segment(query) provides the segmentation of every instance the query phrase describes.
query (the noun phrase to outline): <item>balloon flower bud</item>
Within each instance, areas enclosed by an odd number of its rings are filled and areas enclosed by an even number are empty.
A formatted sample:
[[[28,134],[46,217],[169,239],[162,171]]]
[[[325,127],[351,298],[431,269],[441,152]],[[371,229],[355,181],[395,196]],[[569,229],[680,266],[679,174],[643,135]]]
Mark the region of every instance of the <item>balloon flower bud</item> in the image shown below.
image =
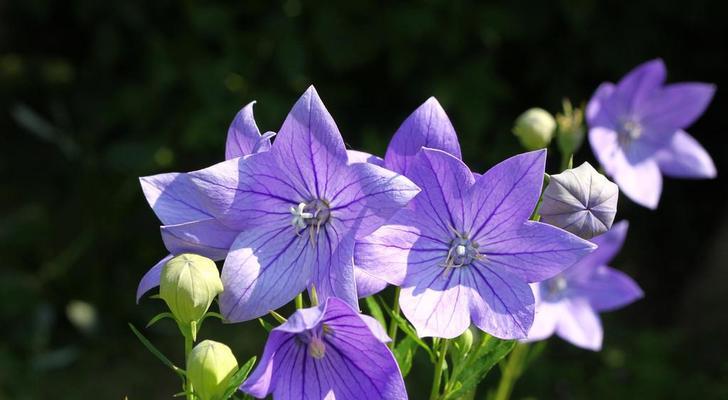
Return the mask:
[[[231,378],[236,372],[238,368],[238,364],[236,359],[232,353],[230,348],[224,344],[210,340],[204,340],[192,349],[187,360],[187,368],[186,375],[193,388],[196,395],[196,399],[203,400],[222,400],[225,393],[229,387]]]
[[[617,210],[618,192],[618,187],[603,175],[598,173],[589,163],[585,162],[577,168],[567,170],[559,174],[551,175],[549,183],[543,194],[542,204],[539,213],[541,217],[541,221],[564,229],[585,239],[589,239],[605,232],[611,228]]]
[[[215,297],[224,290],[217,267],[212,260],[195,254],[182,254],[171,259],[163,268],[160,280],[160,296],[167,304],[181,328],[190,329],[194,339],[198,323],[204,316]]]
[[[556,122],[551,114],[540,108],[531,108],[519,116],[516,121],[512,132],[518,137],[523,147],[529,150],[536,150],[547,147],[551,142],[556,126]]]
[[[563,112],[556,115],[556,120],[558,128],[558,145],[559,149],[562,154],[570,155],[576,153],[582,145],[585,134],[585,130],[583,122],[584,118],[584,113],[582,108],[573,108],[569,99],[563,100]]]

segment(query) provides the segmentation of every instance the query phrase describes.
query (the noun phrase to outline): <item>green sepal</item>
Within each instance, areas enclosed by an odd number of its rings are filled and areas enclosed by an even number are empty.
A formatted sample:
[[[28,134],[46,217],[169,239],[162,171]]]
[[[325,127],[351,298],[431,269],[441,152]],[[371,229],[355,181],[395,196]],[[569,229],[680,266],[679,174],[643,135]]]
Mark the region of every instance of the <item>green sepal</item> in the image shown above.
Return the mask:
[[[270,310],[269,313],[279,324],[283,324],[283,323],[287,322],[287,319],[275,311],[274,310]]]
[[[129,327],[142,344],[166,366],[173,370],[175,372],[181,377],[184,377],[185,371],[176,366],[160,351],[139,331],[135,328],[133,324],[129,323]]]
[[[257,359],[256,356],[253,356],[244,364],[238,369],[234,375],[230,377],[229,386],[222,398],[224,400],[231,398],[235,393],[244,380],[247,378],[255,363]]]
[[[262,318],[258,318],[258,320],[262,327],[268,332],[273,331],[271,330],[275,328],[273,326]]]
[[[150,320],[147,324],[145,328],[148,328],[157,322],[165,318],[169,318],[174,319],[174,315],[169,312],[164,312],[157,315]]]
[[[409,337],[413,340],[428,353],[430,359],[433,364],[436,362],[436,357],[432,350],[416,333],[414,329],[402,316],[394,314],[389,306],[379,297],[379,303],[385,310],[393,322],[397,323],[400,329]]]
[[[364,299],[370,314],[374,318],[386,329],[387,325],[384,315],[381,308],[378,303],[374,297],[368,297]]]

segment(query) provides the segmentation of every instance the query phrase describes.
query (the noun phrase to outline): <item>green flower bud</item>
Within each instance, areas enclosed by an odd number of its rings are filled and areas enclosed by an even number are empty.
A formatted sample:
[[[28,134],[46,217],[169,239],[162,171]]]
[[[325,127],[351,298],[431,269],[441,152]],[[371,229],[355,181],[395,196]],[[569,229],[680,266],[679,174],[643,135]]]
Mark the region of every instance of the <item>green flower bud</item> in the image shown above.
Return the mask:
[[[547,147],[551,142],[556,126],[556,122],[551,114],[540,108],[531,108],[519,116],[516,121],[513,130],[514,135],[518,137],[523,147],[529,150],[535,150]]]
[[[212,260],[195,254],[182,254],[171,259],[163,268],[160,280],[160,297],[165,301],[181,327],[191,327],[193,338],[196,333],[196,325],[203,317],[216,296],[224,290],[217,267]]]
[[[562,155],[571,155],[576,153],[582,145],[585,134],[585,130],[583,122],[584,118],[584,112],[582,108],[574,108],[569,100],[565,99],[563,102],[563,112],[556,115],[556,119],[558,128],[558,146]]]
[[[210,340],[204,340],[192,349],[187,360],[187,369],[186,374],[187,378],[192,385],[194,392],[199,400],[221,400],[229,386],[231,377],[235,374],[238,368],[238,363],[230,348],[224,344]]]
[[[474,340],[472,330],[468,328],[463,334],[456,338],[459,349],[462,354],[467,354],[472,347],[473,341]]]

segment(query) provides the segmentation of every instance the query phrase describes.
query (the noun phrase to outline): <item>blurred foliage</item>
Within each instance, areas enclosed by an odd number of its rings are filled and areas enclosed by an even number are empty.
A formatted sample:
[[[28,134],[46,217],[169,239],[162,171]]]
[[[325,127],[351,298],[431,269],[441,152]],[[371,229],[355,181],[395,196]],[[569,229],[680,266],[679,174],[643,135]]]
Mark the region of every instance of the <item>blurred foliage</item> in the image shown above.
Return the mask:
[[[726,109],[728,29],[721,1],[663,2],[598,2],[594,0],[483,2],[440,0],[394,2],[338,1],[173,1],[13,0],[0,3],[0,206],[0,317],[0,399],[64,398],[170,398],[178,380],[139,345],[127,326],[128,321],[140,326],[162,309],[161,302],[147,299],[135,306],[134,290],[140,276],[164,254],[155,217],[143,199],[136,177],[168,171],[198,169],[222,160],[226,128],[239,107],[257,99],[256,114],[261,130],[277,130],[294,100],[313,82],[340,126],[348,145],[380,154],[399,123],[430,95],[438,97],[459,132],[466,161],[479,171],[520,150],[510,131],[514,117],[533,105],[557,112],[564,97],[584,102],[602,80],[615,80],[644,59],[664,57],[672,80],[700,80],[718,83],[719,93],[706,115],[690,130],[712,153],[720,171],[725,171],[727,123],[720,110]],[[718,241],[727,227],[725,178],[712,181],[667,181],[660,209],[653,213],[621,199],[621,217],[632,221],[628,244],[615,265],[631,273],[647,292],[646,300],[605,318],[606,346],[602,353],[580,351],[556,340],[515,389],[516,398],[728,398],[726,322],[726,255]],[[200,335],[230,344],[239,360],[260,353],[265,336],[257,323],[229,326],[210,321]],[[172,325],[161,322],[144,333],[174,360],[180,361],[183,346]],[[417,357],[407,381],[414,399],[424,397],[428,380]],[[586,147],[576,159],[593,160]]]

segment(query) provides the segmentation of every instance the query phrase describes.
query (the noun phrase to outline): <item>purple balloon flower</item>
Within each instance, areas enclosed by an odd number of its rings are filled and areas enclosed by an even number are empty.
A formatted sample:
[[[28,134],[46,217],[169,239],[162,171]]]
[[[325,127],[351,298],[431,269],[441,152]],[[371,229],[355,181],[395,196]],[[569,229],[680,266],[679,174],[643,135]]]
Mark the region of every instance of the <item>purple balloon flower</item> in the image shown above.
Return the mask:
[[[440,104],[434,97],[430,97],[411,114],[407,118],[396,131],[389,144],[384,159],[380,165],[408,177],[410,176],[411,166],[417,154],[422,147],[427,147],[442,150],[461,160],[461,151],[456,133],[446,113]],[[360,297],[367,297],[384,289],[388,285],[387,281],[376,277],[357,267],[355,271],[358,292]],[[371,158],[361,158],[370,162]]]
[[[528,336],[528,341],[542,340],[551,336],[554,332],[559,336],[577,346],[597,351],[602,347],[603,331],[598,313],[616,309],[631,303],[642,297],[643,293],[637,284],[625,274],[606,265],[621,250],[629,226],[626,220],[614,225],[610,231],[593,239],[594,243],[598,245],[598,249],[575,265],[550,280],[532,285],[537,302],[535,319]]]
[[[321,298],[338,297],[353,305],[358,304],[353,265],[353,253],[355,240],[367,235],[379,227],[418,193],[419,189],[405,177],[371,163],[350,163],[341,134],[312,86],[292,108],[269,151],[227,161],[206,169],[190,173],[191,179],[205,196],[205,207],[220,223],[239,233],[231,247],[224,264],[222,278],[225,289],[220,298],[221,311],[229,321],[243,321],[258,317],[285,304],[310,285],[314,284]]]
[[[466,165],[456,157],[442,151],[423,148],[411,165],[410,177],[422,190],[407,208],[396,214],[389,223],[357,243],[355,263],[370,274],[402,287],[400,302],[403,312],[416,328],[419,335],[452,338],[462,334],[472,322],[481,329],[499,338],[525,338],[533,320],[534,297],[527,283],[543,281],[557,274],[594,249],[594,245],[559,228],[528,220],[541,194],[546,152],[537,151],[515,156],[497,165],[476,179]]]
[[[239,389],[260,399],[272,394],[276,400],[291,400],[308,399],[315,400],[332,399],[371,400],[382,399],[393,400],[406,399],[407,395],[401,373],[393,355],[384,343],[386,336],[378,322],[370,317],[360,315],[344,302],[336,298],[329,298],[325,304],[318,307],[299,310],[289,318],[287,322],[272,330],[265,347],[260,363]]]
[[[715,92],[715,85],[700,83],[680,83],[665,85],[666,68],[662,60],[656,59],[638,66],[616,84],[606,82],[599,86],[588,105],[586,114],[589,127],[589,139],[595,155],[608,174],[613,177],[623,193],[639,204],[652,209],[657,208],[662,188],[662,175],[683,178],[712,178],[716,176],[716,169],[710,156],[696,140],[684,131],[705,111]]]

